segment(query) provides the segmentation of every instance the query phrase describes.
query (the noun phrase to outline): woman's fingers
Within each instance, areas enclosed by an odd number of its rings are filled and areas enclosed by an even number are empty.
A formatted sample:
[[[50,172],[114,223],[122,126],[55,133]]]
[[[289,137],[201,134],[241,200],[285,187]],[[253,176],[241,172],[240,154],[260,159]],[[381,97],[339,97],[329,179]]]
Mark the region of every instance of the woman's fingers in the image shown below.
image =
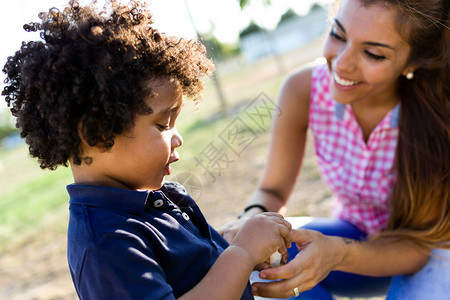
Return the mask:
[[[254,283],[252,287],[254,291],[255,295],[266,297],[290,297],[294,295],[297,287],[299,292],[309,290],[325,278],[332,269],[334,264],[333,257],[333,247],[330,247],[329,238],[316,231],[308,230],[292,230],[292,238],[301,252],[287,264],[276,268],[262,270],[259,275],[263,279],[276,281],[261,283]]]
[[[283,298],[291,297],[295,295],[294,288],[296,288],[300,291],[305,291],[310,289],[318,283],[316,279],[317,279],[313,266],[302,258],[297,256],[296,258],[285,265],[275,268],[266,269],[260,272],[260,278],[268,280],[275,280],[270,282],[256,282],[252,284],[252,289],[255,295],[264,297]]]
[[[299,292],[305,291],[311,289],[314,285],[307,281],[303,279],[301,275],[297,277],[286,280],[277,281],[269,282],[256,282],[252,284],[252,290],[253,294],[259,296],[263,297],[276,298],[286,298],[291,297],[295,295],[294,289],[297,288]]]
[[[244,220],[240,219],[226,224],[219,228],[217,230],[228,243],[229,243],[233,240],[237,233],[244,223]]]
[[[279,267],[275,268],[266,269],[260,272],[260,278],[270,280],[272,280],[289,279],[301,273],[302,267],[302,263],[301,261],[297,261],[294,259],[287,264]]]

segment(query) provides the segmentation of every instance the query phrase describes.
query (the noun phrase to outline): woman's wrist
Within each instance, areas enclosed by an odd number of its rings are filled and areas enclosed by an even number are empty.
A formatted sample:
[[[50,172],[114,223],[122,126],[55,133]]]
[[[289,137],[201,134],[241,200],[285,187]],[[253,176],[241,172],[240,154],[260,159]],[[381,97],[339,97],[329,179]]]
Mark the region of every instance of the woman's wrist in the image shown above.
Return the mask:
[[[349,257],[351,257],[351,256],[350,252],[361,243],[361,241],[353,239],[341,237],[334,236],[330,238],[332,238],[334,243],[334,247],[337,249],[336,254],[336,258],[338,259],[338,263],[336,265],[333,269],[333,270],[342,271],[348,271],[349,265],[352,265],[349,261]]]
[[[260,204],[250,204],[252,205],[248,205],[238,216],[238,219],[240,219],[244,217],[249,217],[253,215],[255,215],[259,213],[268,212],[268,209],[264,206]]]

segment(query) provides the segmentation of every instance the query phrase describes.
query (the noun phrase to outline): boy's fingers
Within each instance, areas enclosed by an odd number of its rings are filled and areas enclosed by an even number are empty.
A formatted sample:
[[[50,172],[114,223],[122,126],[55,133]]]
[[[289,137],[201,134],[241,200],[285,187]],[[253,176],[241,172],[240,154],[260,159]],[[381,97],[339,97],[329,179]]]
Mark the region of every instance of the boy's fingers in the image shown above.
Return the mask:
[[[259,271],[269,268],[273,267],[266,261],[261,263],[257,265],[256,265],[254,269]]]
[[[287,250],[283,255],[282,258],[282,260],[281,260],[283,264],[287,264],[289,259],[289,254]]]
[[[285,243],[281,243],[281,245],[279,249],[278,250],[279,253],[282,254],[286,253],[287,249]]]
[[[280,234],[284,241],[284,244],[285,248],[289,248],[290,247],[292,242],[291,231],[290,227],[282,226],[280,228]],[[291,224],[289,223],[288,223],[289,225]]]
[[[281,214],[274,212],[265,212],[261,214],[264,214],[262,215],[271,216],[275,216],[279,218],[282,218],[283,220],[283,216]]]
[[[286,220],[284,219],[283,219],[285,223],[289,230],[292,230],[292,224]]]

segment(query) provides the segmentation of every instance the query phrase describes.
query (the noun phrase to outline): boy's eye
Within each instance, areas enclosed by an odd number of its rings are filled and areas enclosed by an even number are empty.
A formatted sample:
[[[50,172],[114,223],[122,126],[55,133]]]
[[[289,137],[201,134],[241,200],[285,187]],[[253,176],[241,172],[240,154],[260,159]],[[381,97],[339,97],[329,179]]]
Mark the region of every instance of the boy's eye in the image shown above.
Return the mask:
[[[158,129],[162,131],[170,130],[172,128],[168,125],[157,124]]]
[[[383,56],[374,54],[372,52],[365,50],[367,51],[364,51],[367,56],[371,59],[378,61],[381,61],[385,59],[387,57]]]

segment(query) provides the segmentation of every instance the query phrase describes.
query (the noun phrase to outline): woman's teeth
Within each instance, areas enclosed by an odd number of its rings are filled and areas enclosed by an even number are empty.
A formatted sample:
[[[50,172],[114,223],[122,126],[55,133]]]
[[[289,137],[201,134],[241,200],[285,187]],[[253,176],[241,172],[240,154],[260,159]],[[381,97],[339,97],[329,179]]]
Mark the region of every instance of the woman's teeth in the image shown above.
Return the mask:
[[[356,81],[349,81],[341,78],[335,73],[333,73],[333,77],[335,81],[339,84],[343,86],[352,86],[358,84],[358,82]]]

